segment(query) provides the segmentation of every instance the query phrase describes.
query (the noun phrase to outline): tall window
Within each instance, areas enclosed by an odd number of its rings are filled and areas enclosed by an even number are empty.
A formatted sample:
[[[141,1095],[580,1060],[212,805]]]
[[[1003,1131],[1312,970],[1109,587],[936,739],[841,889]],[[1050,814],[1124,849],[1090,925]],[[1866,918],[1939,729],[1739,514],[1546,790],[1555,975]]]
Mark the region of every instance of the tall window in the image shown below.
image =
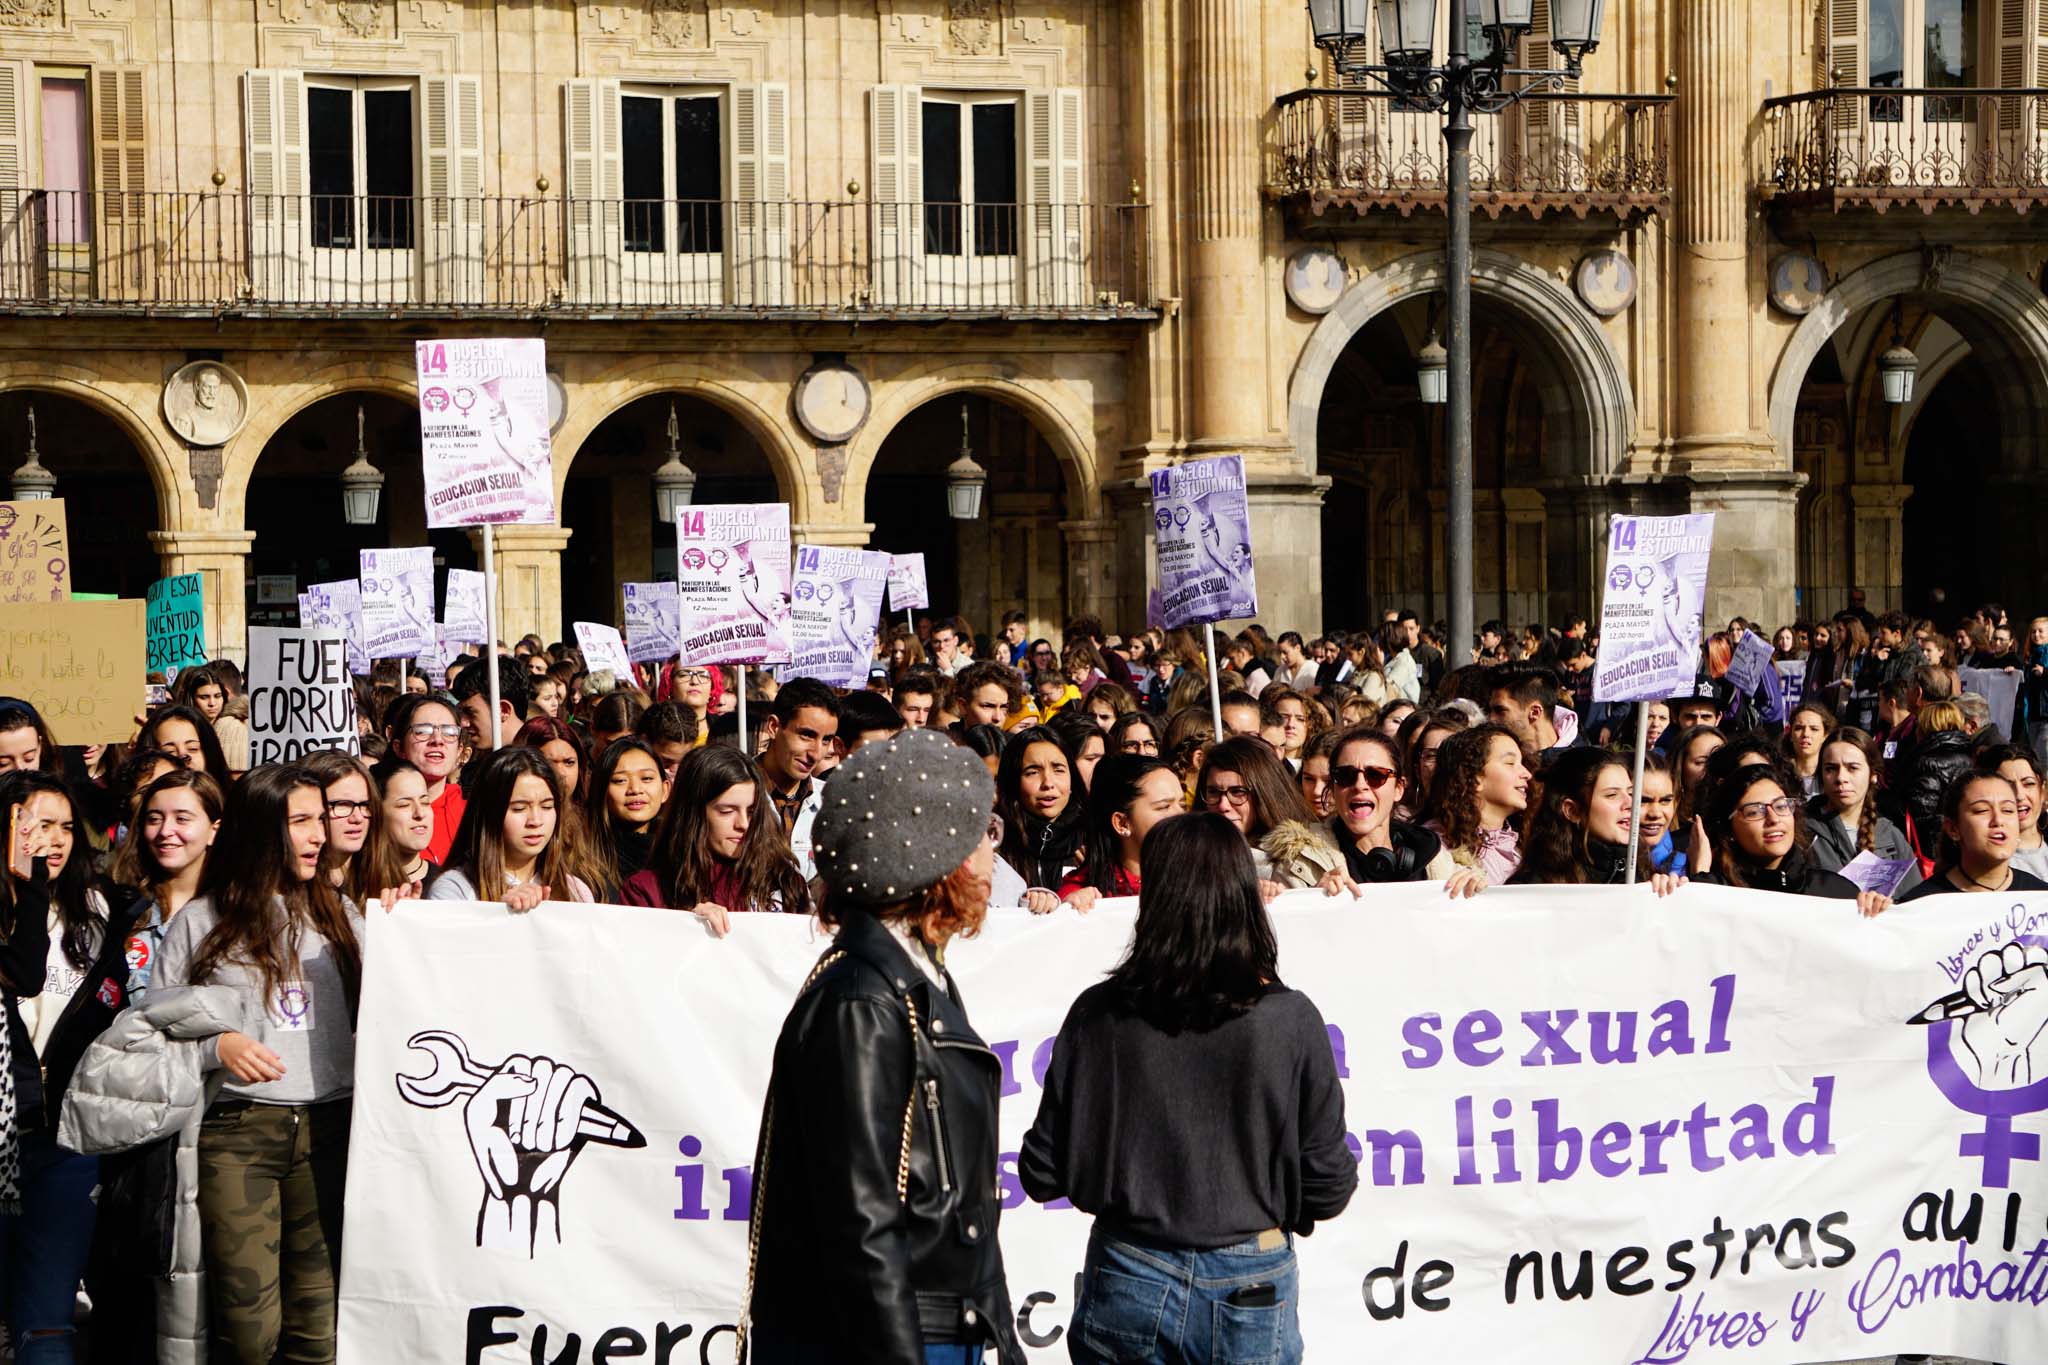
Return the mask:
[[[1976,86],[1980,38],[1977,0],[1868,0],[1869,84],[1875,88],[1965,88]],[[1971,118],[1970,100],[1931,97],[1918,100],[1917,117],[1930,122],[1953,122]],[[1901,122],[1909,113],[1907,97],[1881,97],[1872,99],[1872,121]]]
[[[1018,102],[1014,96],[926,96],[921,103],[925,250],[928,255],[1009,256],[1017,253],[1019,178]]]
[[[621,95],[621,144],[625,251],[644,253],[716,253],[723,250],[723,116],[721,95],[713,93],[633,93]]]
[[[46,236],[51,245],[83,245],[90,242],[92,215],[88,209],[91,158],[89,148],[90,126],[85,79],[44,76],[40,81],[41,185],[49,193],[44,210]]]
[[[414,91],[410,82],[324,78],[307,84],[307,141],[312,243],[317,248],[338,249],[407,250],[415,246],[415,132]]]

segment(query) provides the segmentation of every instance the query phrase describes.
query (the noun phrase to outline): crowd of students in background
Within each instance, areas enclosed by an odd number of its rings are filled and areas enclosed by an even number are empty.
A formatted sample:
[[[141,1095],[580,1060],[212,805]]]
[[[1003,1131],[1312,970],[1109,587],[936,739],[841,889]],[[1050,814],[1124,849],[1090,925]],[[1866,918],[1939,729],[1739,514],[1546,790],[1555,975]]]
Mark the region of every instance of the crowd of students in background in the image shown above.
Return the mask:
[[[2048,617],[2019,631],[1993,606],[1946,633],[1897,615],[1873,619],[1856,603],[1832,620],[1775,631],[1773,655],[1802,676],[1803,701],[1788,707],[1775,685],[1740,695],[1726,676],[1747,622],[1709,636],[1696,683],[1683,695],[1647,704],[1641,820],[1632,821],[1635,709],[1592,700],[1587,621],[1517,631],[1490,621],[1456,659],[1441,629],[1394,611],[1372,632],[1219,636],[1220,734],[1200,637],[1189,629],[1114,636],[1089,615],[1067,621],[1057,648],[1013,611],[980,640],[964,620],[922,620],[885,635],[863,691],[727,667],[642,666],[631,678],[587,671],[576,648],[528,636],[500,658],[496,715],[482,659],[441,682],[384,662],[358,684],[361,756],[330,751],[252,770],[242,676],[226,661],[185,669],[126,745],[61,749],[33,707],[0,698],[0,811],[14,813],[0,897],[0,973],[7,1051],[0,1078],[0,1298],[18,1362],[71,1362],[76,1287],[91,1292],[93,1361],[331,1359],[364,906],[410,899],[605,902],[687,911],[722,936],[737,913],[815,911],[812,835],[828,773],[863,746],[913,727],[943,731],[987,765],[996,787],[986,836],[996,855],[994,903],[1059,915],[1140,892],[1148,834],[1189,810],[1217,814],[1245,841],[1265,897],[1296,887],[1368,903],[1374,883],[1440,880],[1455,898],[1507,884],[1617,884],[1631,863],[1666,896],[1690,880],[1857,901],[1866,915],[1923,895],[2048,888],[2041,785],[2048,732]],[[217,1093],[173,1132],[146,1121],[152,1096],[92,1093],[103,1130],[132,1122],[137,1141],[119,1156],[82,1157],[59,1142],[59,1113],[88,1048],[148,1060],[194,1038]],[[1958,664],[2019,673],[2016,713],[2002,717],[1958,685]],[[1841,871],[1864,852],[1906,865],[1897,885],[1858,888]],[[748,690],[751,734],[738,731],[739,688]]]

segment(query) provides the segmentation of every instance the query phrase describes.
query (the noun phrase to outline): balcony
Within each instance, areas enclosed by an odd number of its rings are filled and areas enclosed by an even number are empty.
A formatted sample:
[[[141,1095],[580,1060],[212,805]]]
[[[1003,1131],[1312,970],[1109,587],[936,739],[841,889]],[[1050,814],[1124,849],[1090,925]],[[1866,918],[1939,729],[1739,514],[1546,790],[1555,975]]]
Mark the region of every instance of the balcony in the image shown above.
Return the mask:
[[[1665,211],[1671,203],[1670,95],[1610,95],[1546,91],[1531,95],[1503,114],[1476,116],[1471,165],[1473,207],[1495,219],[1507,214],[1635,217]],[[1331,89],[1303,89],[1279,98],[1268,158],[1267,193],[1300,213],[1323,219],[1333,207],[1361,215],[1390,211],[1406,218],[1421,210],[1440,214],[1446,203],[1445,155],[1439,115],[1404,110],[1396,100]]]
[[[2024,213],[2048,202],[2048,90],[2033,88],[1912,89],[1892,87],[1834,88],[1774,98],[1765,102],[1760,193],[1765,200],[1793,208],[1838,212],[1850,208],[1869,208],[1881,214],[1898,205],[1912,205],[1929,215],[1942,205],[1960,206],[1974,215],[1991,205]]]
[[[1142,204],[878,204],[854,200],[826,202],[597,201],[560,198],[367,198],[168,192],[104,195],[79,191],[0,190],[0,313],[280,317],[430,316],[859,319],[913,318],[1119,320],[1154,316],[1149,206]]]

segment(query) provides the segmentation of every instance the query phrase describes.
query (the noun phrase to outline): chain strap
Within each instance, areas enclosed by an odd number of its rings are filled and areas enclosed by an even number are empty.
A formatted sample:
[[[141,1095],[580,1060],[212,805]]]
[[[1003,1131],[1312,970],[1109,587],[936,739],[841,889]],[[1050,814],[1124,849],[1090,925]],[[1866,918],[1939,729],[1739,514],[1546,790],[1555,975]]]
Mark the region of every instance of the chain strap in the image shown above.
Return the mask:
[[[755,1173],[750,1204],[746,1290],[735,1334],[735,1365],[746,1365],[751,1327],[751,1303],[756,1281],[761,1227],[772,1145],[774,1096],[772,1085],[764,1110],[758,1169]],[[899,1203],[906,1203],[916,1097],[915,1066],[915,1042],[918,1035],[918,1013],[913,999],[904,995],[913,1043],[913,1081],[904,1114],[896,1186]],[[846,956],[843,951],[833,951],[820,959],[798,992],[799,999],[810,990],[823,973]]]

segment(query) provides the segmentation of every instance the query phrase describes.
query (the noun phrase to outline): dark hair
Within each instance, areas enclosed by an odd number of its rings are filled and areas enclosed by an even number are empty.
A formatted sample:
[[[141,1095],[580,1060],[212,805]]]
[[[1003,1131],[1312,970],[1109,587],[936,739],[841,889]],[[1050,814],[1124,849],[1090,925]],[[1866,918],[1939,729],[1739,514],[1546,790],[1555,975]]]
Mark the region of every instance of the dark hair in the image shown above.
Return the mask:
[[[197,707],[197,693],[203,687],[210,684],[221,689],[223,704],[230,698],[230,691],[219,675],[215,664],[209,662],[181,669],[178,673],[171,691],[171,702]]]
[[[73,847],[64,865],[48,886],[49,901],[61,919],[61,946],[67,960],[80,972],[93,965],[93,934],[102,921],[89,900],[96,878],[91,870],[93,852],[87,836],[88,816],[67,782],[49,773],[26,769],[9,771],[0,780],[0,811],[9,811],[39,794],[53,794],[64,799],[70,808],[73,831]],[[10,935],[16,927],[15,876],[0,876],[0,887],[4,887],[6,916],[4,926]]]
[[[1106,732],[1083,710],[1071,705],[1047,722],[1045,727],[1053,731],[1068,759],[1072,772],[1074,797],[1085,798],[1088,788],[1079,768],[1081,756],[1090,741],[1100,741],[1103,746],[1103,757],[1107,757],[1109,752]]]
[[[1975,783],[1983,781],[2001,781],[2017,794],[2012,781],[1996,771],[1984,772],[1973,767],[1957,774],[1943,791],[1939,809],[1941,823],[1935,876],[1939,879],[1961,863],[1961,844],[1948,834],[1948,824],[1959,821],[1961,806],[1968,789]]]
[[[401,852],[393,840],[382,810],[389,783],[397,776],[409,772],[425,781],[425,776],[415,765],[391,752],[368,768],[372,786],[372,798],[378,808],[360,863],[362,884],[368,894],[378,895],[403,883],[414,855]]]
[[[1409,792],[1416,802],[1426,804],[1431,790],[1422,783],[1420,767],[1424,739],[1435,730],[1454,736],[1472,727],[1474,723],[1470,715],[1461,707],[1446,707],[1425,712],[1419,709],[1403,720],[1396,738],[1396,751],[1401,759],[1401,771],[1408,784]],[[1442,748],[1438,745],[1439,762]]]
[[[670,701],[657,703],[645,709],[633,724],[632,734],[651,743],[678,743],[688,746],[695,745],[700,733],[700,724],[696,713],[684,703]]]
[[[1978,750],[1973,761],[1974,771],[1984,775],[2001,775],[1998,770],[2007,762],[2021,762],[2028,766],[2038,782],[2048,776],[2040,759],[2023,745],[2002,744]],[[2043,828],[2044,816],[2048,816],[2048,801],[2042,801],[2036,810],[2036,830]]]
[[[1692,806],[1694,813],[1701,813],[1715,801],[1716,789],[1742,768],[1758,764],[1772,768],[1777,780],[1790,794],[1802,791],[1800,781],[1791,774],[1778,745],[1760,732],[1736,735],[1708,758],[1699,790],[1695,792]]]
[[[143,835],[143,817],[150,799],[161,792],[189,788],[213,822],[218,823],[223,815],[224,799],[220,785],[208,775],[179,766],[155,779],[136,795],[131,819],[124,839],[113,860],[111,878],[116,885],[154,897],[155,887],[164,880],[164,874]]]
[[[1242,777],[1251,796],[1252,809],[1247,820],[1244,838],[1255,844],[1277,825],[1291,821],[1312,825],[1316,818],[1301,794],[1299,782],[1263,740],[1247,736],[1238,736],[1215,743],[1208,750],[1196,784],[1197,803],[1207,806],[1203,795],[1213,772],[1235,772]]]
[[[1164,728],[1154,716],[1141,711],[1131,711],[1120,715],[1108,731],[1106,756],[1115,756],[1122,753],[1122,746],[1127,735],[1135,728],[1143,727],[1152,735],[1155,745],[1160,751],[1160,756],[1164,758]]]
[[[1875,829],[1880,816],[1878,794],[1884,785],[1886,769],[1881,746],[1872,735],[1858,728],[1845,726],[1834,730],[1825,740],[1822,747],[1822,763],[1824,767],[1826,748],[1836,744],[1845,744],[1859,751],[1864,758],[1870,775],[1870,786],[1861,807],[1858,829],[1854,832],[1859,852],[1875,848]],[[1821,799],[1827,800],[1824,791]]]
[[[1790,780],[1779,764],[1751,762],[1731,770],[1713,782],[1703,817],[1709,844],[1714,853],[1716,869],[1728,886],[1742,887],[1750,884],[1748,877],[1755,870],[1733,836],[1734,811],[1748,790],[1758,783],[1770,782],[1792,801],[1794,829],[1793,853],[1803,854],[1810,841],[1797,782]]]
[[[138,746],[129,748],[114,776],[113,791],[120,798],[123,811],[133,809],[143,786],[143,776],[159,763],[170,763],[175,769],[184,770],[188,767],[183,757],[154,746]]]
[[[659,756],[645,740],[633,735],[627,735],[612,741],[596,759],[583,802],[583,824],[590,846],[587,852],[594,871],[609,891],[617,892],[625,879],[619,856],[621,844],[629,835],[616,826],[609,807],[608,792],[612,777],[619,764],[627,755],[637,753],[647,758],[655,767],[658,781],[662,780],[662,766]],[[646,834],[650,843],[666,808],[666,803],[657,806]]]
[[[1489,670],[1486,676],[1488,694],[1505,691],[1519,706],[1538,701],[1547,711],[1558,705],[1563,682],[1557,670],[1546,664],[1519,662],[1499,665]]]
[[[1523,838],[1523,862],[1510,882],[1524,884],[1576,884],[1594,881],[1599,875],[1585,816],[1600,775],[1611,767],[1628,768],[1626,761],[1614,751],[1600,746],[1566,750],[1544,773],[1541,798],[1530,815]],[[1564,810],[1567,799],[1579,808],[1576,817]]]
[[[26,728],[34,729],[38,737],[38,770],[60,776],[63,771],[63,755],[46,723],[37,709],[25,701],[14,698],[0,698],[0,733]]]
[[[661,816],[650,850],[649,864],[671,908],[687,909],[714,899],[714,870],[718,861],[709,846],[705,807],[736,785],[753,784],[754,791],[749,828],[730,870],[738,882],[741,904],[729,909],[803,912],[809,909],[808,888],[787,843],[769,795],[768,781],[751,759],[735,749],[720,746],[696,750],[685,757],[676,774],[674,788]]]
[[[323,875],[301,880],[294,870],[289,822],[291,796],[305,788],[325,798],[320,778],[300,764],[274,764],[255,768],[227,791],[219,835],[207,861],[200,891],[210,898],[217,921],[200,944],[190,964],[188,984],[205,984],[222,965],[239,964],[257,971],[265,999],[272,999],[286,982],[301,976],[300,947],[302,934],[308,927],[322,936],[335,957],[350,1002],[357,998],[361,973],[361,947],[339,891]]]
[[[799,711],[806,708],[822,710],[834,718],[839,716],[842,703],[834,690],[819,680],[808,678],[796,678],[782,685],[776,695],[772,712],[779,726],[785,727],[792,723]]]
[[[1143,781],[1156,771],[1172,774],[1171,766],[1156,757],[1109,754],[1097,766],[1094,781],[1089,788],[1084,819],[1082,874],[1088,886],[1109,895],[1117,892],[1116,875],[1122,863],[1121,837],[1114,831],[1110,819],[1117,814],[1127,814],[1140,795]],[[1175,778],[1177,796],[1179,781]]]
[[[590,710],[589,725],[594,734],[599,732],[621,736],[633,734],[639,719],[648,707],[642,695],[630,689],[621,689],[600,696]]]
[[[580,804],[589,789],[591,763],[587,743],[576,728],[555,717],[536,715],[523,723],[513,741],[514,745],[540,750],[549,742],[562,742],[571,745],[577,758],[578,790],[564,795],[568,801]]]
[[[501,655],[498,660],[500,707],[509,706],[513,717],[523,718],[527,715],[531,698],[529,676],[524,661]],[[489,686],[488,659],[477,659],[463,667],[452,680],[451,693],[459,704],[479,695],[488,698]],[[491,723],[495,726],[502,723],[494,716]],[[491,736],[486,735],[487,745]]]
[[[199,741],[205,770],[223,784],[230,780],[230,773],[221,744],[212,724],[195,708],[182,705],[169,705],[159,709],[148,717],[135,742],[138,747],[163,747],[158,737],[164,722],[175,720],[184,721],[192,726]]]
[[[862,733],[883,732],[893,735],[904,729],[905,722],[892,703],[877,692],[864,690],[850,693],[840,701],[840,735],[849,740],[857,739]]]
[[[476,768],[478,775],[473,790],[465,789],[466,805],[445,862],[433,880],[457,869],[465,873],[477,898],[496,901],[507,892],[503,853],[503,827],[517,781],[526,775],[542,779],[558,813],[555,831],[536,861],[534,883],[548,888],[549,894],[565,899],[572,857],[567,808],[555,769],[537,749],[509,746],[487,752]]]
[[[904,692],[915,692],[936,698],[942,689],[938,672],[928,667],[919,666],[906,669],[901,677],[895,682],[893,690],[896,699],[900,701]]]
[[[1454,854],[1478,849],[1482,838],[1479,790],[1495,739],[1506,739],[1521,751],[1521,741],[1510,728],[1492,723],[1483,723],[1452,734],[1438,749],[1436,766],[1424,813],[1441,827],[1444,846]]]
[[[382,822],[375,780],[367,766],[357,756],[331,749],[314,751],[303,756],[300,763],[320,782],[324,805],[326,788],[353,775],[364,779],[366,798],[370,801],[369,824],[363,847],[353,856],[343,858],[334,845],[331,833],[321,861],[322,872],[330,874],[339,869],[341,892],[361,908],[380,888],[368,884],[366,875],[368,850]]]
[[[1149,835],[1142,850],[1140,904],[1130,949],[1108,979],[1108,989],[1123,1007],[1164,1033],[1205,1032],[1247,1012],[1271,985],[1278,985],[1276,938],[1260,896],[1249,847],[1228,820],[1212,813],[1196,813],[1166,822]]]
[[[1033,854],[1025,810],[1020,798],[1022,772],[1026,754],[1033,745],[1042,743],[1054,747],[1069,764],[1070,789],[1067,804],[1053,817],[1055,821],[1078,807],[1083,795],[1057,732],[1046,726],[1033,726],[1011,733],[1002,753],[996,777],[996,809],[1003,817],[1005,828],[1000,853],[1014,866],[1029,866]]]
[[[460,722],[460,705],[452,695],[445,691],[430,691],[425,693],[409,693],[395,700],[382,717],[381,728],[394,753],[403,745],[406,735],[418,711],[428,705],[437,705],[448,712],[452,722]]]

